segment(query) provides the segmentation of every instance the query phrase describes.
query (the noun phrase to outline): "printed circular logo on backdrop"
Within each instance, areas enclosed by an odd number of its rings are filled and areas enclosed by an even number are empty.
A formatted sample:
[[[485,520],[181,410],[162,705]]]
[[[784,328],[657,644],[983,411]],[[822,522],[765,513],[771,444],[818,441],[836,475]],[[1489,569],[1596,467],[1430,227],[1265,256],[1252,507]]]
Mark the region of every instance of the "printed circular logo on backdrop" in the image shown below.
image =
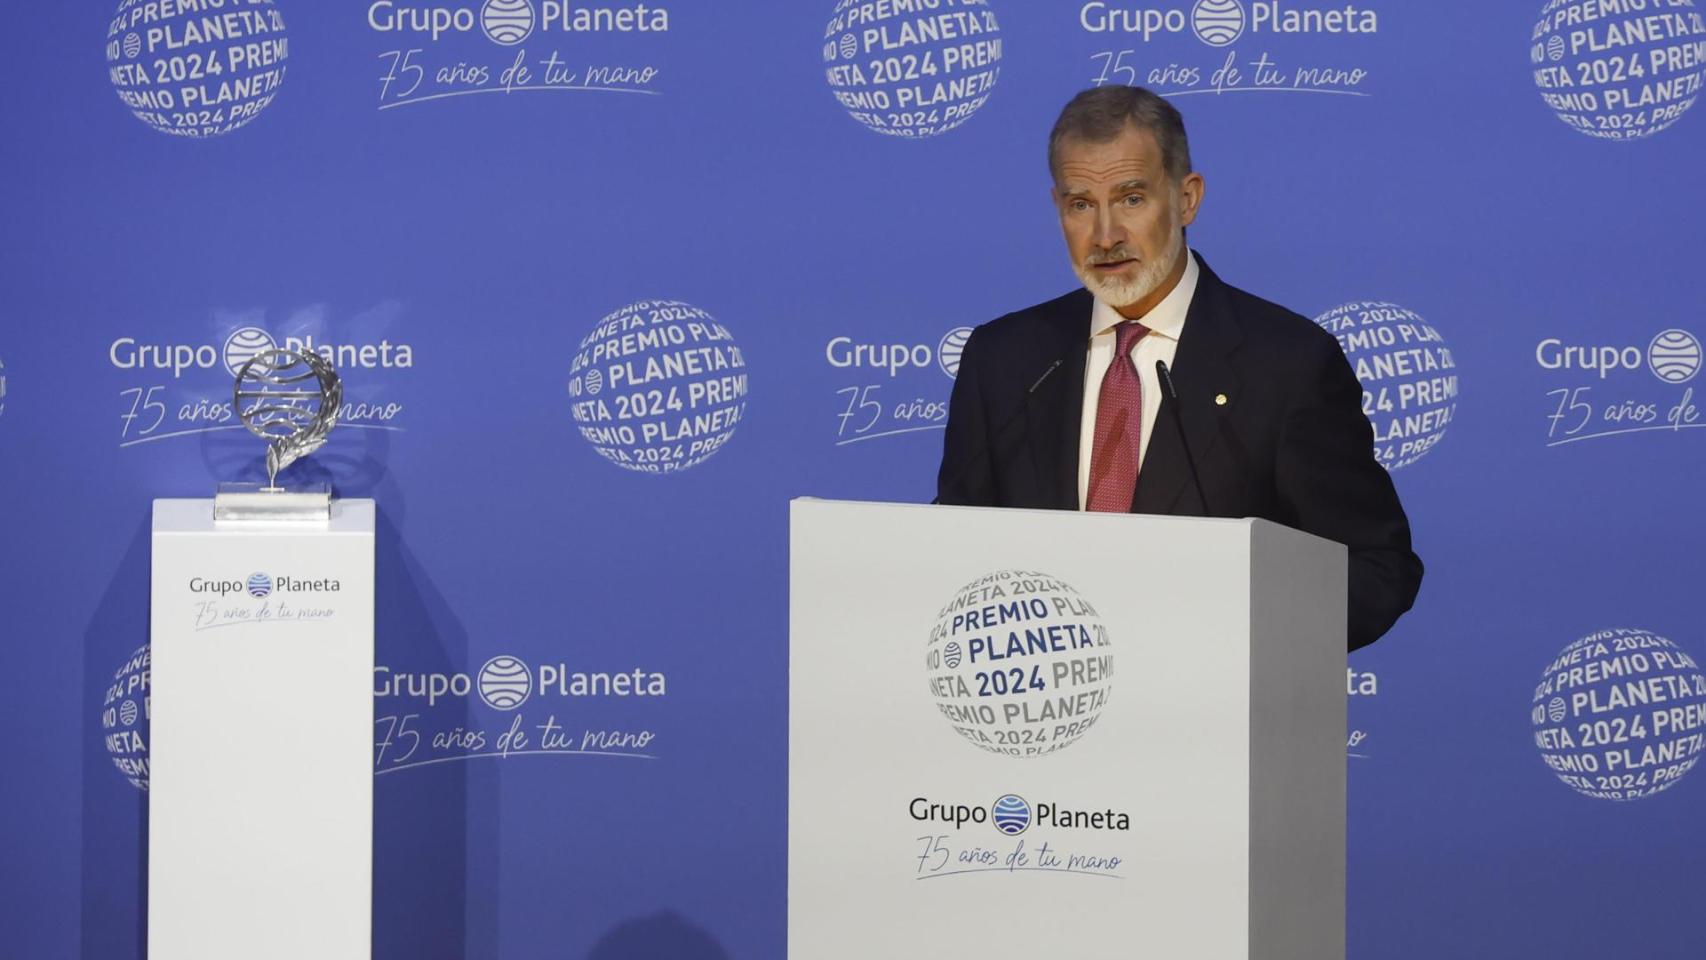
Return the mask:
[[[532,683],[529,669],[525,663],[512,656],[498,656],[490,659],[478,671],[476,682],[478,692],[482,700],[489,706],[499,710],[513,710],[528,699],[532,690]]]
[[[247,591],[253,598],[265,598],[271,594],[273,587],[271,578],[265,574],[257,572],[251,575],[246,582]]]
[[[961,588],[941,611],[930,634],[925,661],[929,689],[937,708],[957,733],[983,749],[1006,756],[1031,757],[1047,755],[1077,742],[1096,722],[1110,695],[1113,658],[1107,630],[1093,606],[1070,585],[1044,573],[1001,569]]]
[[[1649,369],[1660,379],[1668,383],[1679,384],[1691,380],[1700,370],[1702,358],[1702,346],[1692,333],[1678,329],[1669,329],[1660,334],[1650,343],[1647,353]]]
[[[1362,301],[1343,304],[1315,318],[1316,323],[1335,335],[1363,387],[1363,409],[1373,427],[1376,456],[1390,471],[1404,467],[1421,458],[1441,440],[1455,413],[1458,384],[1454,360],[1438,331],[1412,311],[1391,302]]]
[[[581,342],[572,362],[568,387],[572,413],[581,434],[603,458],[627,469],[649,473],[678,472],[700,464],[727,444],[745,413],[748,384],[745,360],[729,331],[705,311],[683,302],[654,300],[635,303],[606,316]]]
[[[113,765],[132,785],[147,791],[149,781],[148,722],[151,717],[150,676],[151,648],[147,643],[134,651],[114,673],[104,692],[99,724],[105,748]]]
[[[822,51],[828,83],[837,101],[859,122],[879,134],[913,138],[936,136],[963,124],[984,105],[998,78],[1003,45],[996,16],[986,5],[972,8],[947,4],[898,4],[874,0],[840,0],[825,30]]]
[[[1531,718],[1534,740],[1544,763],[1567,785],[1588,797],[1616,800],[1641,799],[1669,788],[1695,766],[1706,747],[1706,682],[1696,661],[1668,639],[1644,630],[1620,628],[1596,632],[1567,646],[1545,670],[1532,698]]]
[[[487,38],[501,45],[509,46],[521,43],[532,33],[535,25],[535,12],[529,0],[486,0],[481,9],[481,27]]]
[[[943,372],[950,378],[956,378],[964,348],[972,332],[971,327],[958,327],[948,332],[939,343],[937,353],[938,364]]]
[[[1246,12],[1239,0],[1198,0],[1192,12],[1192,28],[1199,39],[1212,46],[1226,46],[1234,42],[1243,34],[1246,24]]]
[[[1029,804],[1022,798],[1016,795],[1008,794],[998,799],[992,806],[992,820],[997,829],[1006,835],[1013,836],[1023,833],[1031,823],[1032,812]]]
[[[241,4],[188,4],[175,0],[124,0],[108,27],[106,49],[109,77],[120,99],[136,117],[162,133],[188,137],[208,137],[227,133],[252,121],[271,103],[284,79],[289,46],[283,19],[273,0],[250,0]]]
[[[246,326],[234,330],[225,342],[222,351],[223,362],[227,371],[234,377],[245,364],[259,354],[277,349],[277,344],[268,332],[258,327]]]
[[[1605,139],[1626,140],[1644,138],[1672,126],[1692,106],[1706,80],[1706,22],[1691,0],[1668,0],[1664,3],[1605,3],[1600,0],[1552,0],[1544,8],[1533,32],[1530,53],[1534,79],[1544,101],[1562,121],[1583,134]]]

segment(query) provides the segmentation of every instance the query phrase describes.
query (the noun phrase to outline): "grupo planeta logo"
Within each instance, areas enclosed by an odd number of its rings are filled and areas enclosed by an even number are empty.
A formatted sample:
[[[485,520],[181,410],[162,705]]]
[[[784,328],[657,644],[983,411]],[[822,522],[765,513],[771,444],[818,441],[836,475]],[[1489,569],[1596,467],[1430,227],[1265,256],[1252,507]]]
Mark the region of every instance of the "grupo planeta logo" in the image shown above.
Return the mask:
[[[663,52],[650,39],[670,33],[670,8],[662,3],[625,0],[440,0],[421,3],[392,0],[369,0],[366,5],[366,27],[389,47],[376,55],[383,68],[377,77],[380,110],[482,94],[507,94],[519,91],[643,94],[659,95],[656,83],[663,68],[651,57]]]
[[[1547,391],[1544,408],[1547,447],[1621,435],[1646,434],[1678,436],[1706,425],[1694,396],[1694,381],[1702,366],[1702,342],[1692,331],[1669,327],[1647,339],[1612,343],[1577,342],[1561,337],[1548,337],[1537,342],[1534,355],[1537,366],[1566,382]]]
[[[1706,747],[1706,681],[1696,660],[1670,640],[1644,629],[1617,628],[1598,631],[1567,645],[1545,669],[1532,697],[1530,713],[1534,742],[1545,765],[1565,784],[1589,798],[1625,801],[1647,797],[1675,786],[1698,762]]]
[[[1091,53],[1093,85],[1118,84],[1147,86],[1166,97],[1199,93],[1326,93],[1359,97],[1370,95],[1365,87],[1370,75],[1367,39],[1380,32],[1380,12],[1366,4],[1273,0],[1178,0],[1138,5],[1107,0],[1085,0],[1064,8],[1076,13],[1077,27],[1103,47]]]
[[[1692,0],[1633,0],[1629,3],[1600,0],[1551,0],[1542,10],[1532,32],[1529,57],[1542,100],[1565,124],[1585,135],[1607,140],[1631,140],[1649,137],[1674,125],[1696,101],[1706,79],[1706,21]]]
[[[959,372],[962,355],[973,328],[962,326],[950,329],[933,346],[929,343],[881,342],[845,335],[832,336],[825,345],[824,360],[833,371],[844,371],[861,381],[836,388],[833,409],[836,423],[835,442],[837,446],[945,428],[951,384]]]
[[[1005,756],[1030,758],[1051,754],[1076,742],[1095,725],[1111,693],[1114,661],[1108,631],[1093,606],[1070,585],[1045,573],[1002,569],[964,585],[941,610],[930,634],[924,658],[929,690],[939,712],[959,735],[984,750]]]
[[[270,576],[263,573],[258,572],[251,575],[246,582],[247,592],[251,597],[264,598],[270,595],[273,590],[273,582]]]
[[[243,430],[232,407],[232,379],[246,362],[275,347],[316,354],[336,368],[346,384],[345,400],[339,411],[340,429],[400,431],[404,404],[396,394],[397,377],[413,367],[413,345],[384,337],[351,341],[330,338],[324,333],[323,306],[298,309],[290,324],[304,327],[300,332],[278,337],[253,321],[261,311],[245,311],[215,325],[209,338],[196,343],[144,336],[118,336],[107,346],[107,362],[125,377],[119,392],[119,447],[126,447],[214,432]],[[367,326],[390,320],[396,305],[385,303],[350,317],[351,326]]]
[[[283,17],[272,0],[189,2],[182,0],[124,0],[109,24],[105,51],[110,80],[120,99],[136,117],[158,131],[172,135],[199,138],[226,134],[253,121],[273,100],[284,78],[289,49]]]
[[[822,51],[826,78],[833,95],[855,120],[878,134],[915,139],[937,136],[961,125],[985,105],[999,76],[1003,47],[999,23],[986,0],[948,0],[924,3],[895,3],[890,0],[840,0],[824,31]]]
[[[627,470],[656,474],[678,473],[702,463],[728,444],[747,409],[748,381],[745,358],[729,330],[703,309],[679,301],[649,300],[628,305],[604,317],[580,343],[571,363],[567,387],[572,416],[582,437],[605,459]]]
[[[1452,354],[1438,330],[1413,311],[1389,302],[1360,301],[1337,306],[1314,319],[1317,324],[1334,334],[1354,369],[1363,389],[1363,410],[1373,427],[1376,458],[1391,471],[1413,464],[1440,442],[1455,414],[1459,383]]]

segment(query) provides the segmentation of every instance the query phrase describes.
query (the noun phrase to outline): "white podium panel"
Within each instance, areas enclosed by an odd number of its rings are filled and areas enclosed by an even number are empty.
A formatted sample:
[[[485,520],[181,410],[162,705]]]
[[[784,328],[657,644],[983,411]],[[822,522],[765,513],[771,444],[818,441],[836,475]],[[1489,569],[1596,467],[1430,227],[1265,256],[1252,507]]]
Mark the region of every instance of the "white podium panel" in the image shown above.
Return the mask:
[[[152,752],[149,810],[148,955],[159,960],[302,960],[364,960],[371,955],[372,703],[375,508],[371,500],[337,500],[329,522],[217,524],[211,500],[156,500],[154,504],[151,627],[152,659]]]
[[[1342,960],[1344,948],[1345,552],[1342,546],[1265,522],[796,500],[791,519],[789,956],[798,960],[867,960],[872,957],[1089,958],[1163,957],[1196,960]]]

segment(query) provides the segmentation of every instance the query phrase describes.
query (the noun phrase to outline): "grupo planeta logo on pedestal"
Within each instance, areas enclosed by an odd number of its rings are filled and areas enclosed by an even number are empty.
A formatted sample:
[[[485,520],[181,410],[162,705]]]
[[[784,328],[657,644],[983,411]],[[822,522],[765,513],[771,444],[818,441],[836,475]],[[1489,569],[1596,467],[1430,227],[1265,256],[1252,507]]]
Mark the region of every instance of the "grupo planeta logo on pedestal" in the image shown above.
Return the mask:
[[[929,636],[925,657],[929,691],[939,712],[959,735],[985,751],[1011,757],[1030,758],[1051,754],[1075,743],[1095,725],[1111,693],[1114,661],[1109,633],[1093,606],[1070,585],[1045,573],[1002,569],[964,585],[941,610]]]
[[[661,702],[668,694],[667,676],[662,672],[638,667],[617,671],[589,669],[559,661],[532,665],[516,655],[492,655],[471,671],[414,671],[379,663],[374,669],[375,725],[375,774],[385,774],[436,764],[486,758],[501,760],[525,756],[601,756],[644,760],[657,759],[655,732],[630,723],[602,726],[595,719],[601,705]],[[632,718],[636,707],[624,705],[620,714]]]
[[[1547,390],[1542,410],[1547,426],[1545,440],[1548,447],[1624,435],[1685,436],[1706,425],[1706,420],[1695,400],[1695,379],[1702,366],[1702,342],[1692,331],[1672,327],[1622,341],[1602,342],[1574,338],[1548,337],[1536,343],[1534,362],[1561,386]]]
[[[960,326],[935,337],[920,338],[917,342],[876,342],[866,337],[837,335],[825,342],[824,361],[837,377],[831,409],[836,426],[834,443],[838,446],[903,435],[942,430],[946,424],[950,391],[972,328]]]
[[[1343,304],[1317,317],[1314,321],[1336,337],[1363,387],[1363,410],[1373,427],[1376,458],[1391,471],[1413,464],[1440,442],[1455,414],[1459,386],[1454,359],[1438,330],[1410,309],[1389,302],[1362,301]]]
[[[1084,0],[1061,8],[1076,14],[1076,26],[1100,47],[1090,54],[1090,83],[1144,86],[1164,96],[1253,92],[1366,96],[1374,57],[1368,43],[1381,29],[1380,11],[1368,3],[1294,2],[1290,0],[1190,0],[1138,4],[1100,0]]]
[[[316,305],[295,311],[283,326],[296,332],[276,336],[264,322],[261,310],[219,314],[205,338],[170,339],[157,333],[119,336],[108,344],[105,361],[123,377],[118,394],[118,444],[121,448],[221,431],[244,429],[232,408],[232,386],[238,370],[257,355],[277,348],[316,354],[338,370],[346,385],[345,399],[339,410],[339,429],[402,431],[405,405],[395,390],[396,379],[414,367],[413,345],[385,337],[329,336],[324,307]],[[396,304],[385,303],[351,316],[348,326],[358,329],[388,325],[397,311]]]
[[[923,3],[897,3],[890,0],[839,0],[823,34],[822,54],[827,82],[836,99],[856,121],[878,134],[915,139],[937,136],[961,125],[985,105],[999,76],[1003,47],[999,23],[987,0],[933,0]]]
[[[1696,660],[1670,640],[1644,629],[1617,628],[1598,631],[1567,645],[1545,669],[1532,697],[1530,715],[1534,741],[1543,762],[1568,786],[1587,797],[1623,801],[1648,797],[1676,785],[1698,762],[1706,747],[1706,681]]]
[[[125,0],[109,23],[105,51],[109,77],[120,99],[137,118],[160,132],[177,136],[201,138],[225,134],[251,122],[272,102],[284,79],[289,48],[283,17],[273,0],[202,0]]]
[[[1532,32],[1529,53],[1533,79],[1545,104],[1565,123],[1582,134],[1611,141],[1647,138],[1676,124],[1695,101],[1706,82],[1706,19],[1692,0],[1551,0],[1542,10]]]
[[[707,312],[681,301],[650,300],[633,303],[606,316],[581,340],[570,366],[567,388],[572,416],[581,435],[601,457],[625,469],[650,474],[678,473],[704,462],[729,443],[746,411],[748,380],[745,358],[729,330]]]
[[[565,0],[467,0],[463,2],[402,3],[395,0],[371,0],[365,6],[365,26],[386,45],[379,54],[378,109],[384,110],[415,103],[438,102],[471,95],[529,92],[565,92],[657,95],[662,66],[645,51],[671,30],[671,8],[660,3]]]
[[[910,798],[905,810],[914,828],[931,830],[930,834],[913,838],[920,846],[914,856],[913,879],[930,879],[986,872],[1068,874],[1119,877],[1126,858],[1110,840],[1131,830],[1131,814],[1107,807],[1087,808],[1050,800],[1033,803],[1017,793],[1007,793],[987,804],[940,800],[922,796]],[[1001,841],[1016,837],[1010,845]]]

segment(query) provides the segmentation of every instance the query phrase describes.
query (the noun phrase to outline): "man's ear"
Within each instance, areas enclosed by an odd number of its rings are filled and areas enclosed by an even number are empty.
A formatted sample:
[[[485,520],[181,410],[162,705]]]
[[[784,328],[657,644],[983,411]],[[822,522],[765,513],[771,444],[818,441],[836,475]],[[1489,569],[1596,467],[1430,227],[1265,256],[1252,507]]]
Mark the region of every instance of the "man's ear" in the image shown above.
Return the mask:
[[[1182,226],[1189,226],[1194,222],[1201,205],[1205,190],[1205,180],[1199,173],[1191,172],[1180,183],[1180,213]]]

